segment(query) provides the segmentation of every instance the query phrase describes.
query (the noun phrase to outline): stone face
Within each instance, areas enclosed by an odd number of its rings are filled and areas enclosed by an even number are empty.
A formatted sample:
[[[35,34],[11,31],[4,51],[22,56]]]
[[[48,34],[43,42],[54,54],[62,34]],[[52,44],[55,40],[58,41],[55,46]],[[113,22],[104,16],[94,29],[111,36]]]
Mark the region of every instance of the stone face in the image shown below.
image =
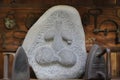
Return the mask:
[[[77,78],[81,76],[84,71],[85,64],[87,55],[86,54],[85,42],[85,38],[83,29],[78,11],[74,8],[70,6],[60,5],[51,8],[42,15],[38,20],[30,29],[27,34],[22,46],[24,49],[27,55],[29,63],[32,67],[38,79],[58,79],[73,78]]]

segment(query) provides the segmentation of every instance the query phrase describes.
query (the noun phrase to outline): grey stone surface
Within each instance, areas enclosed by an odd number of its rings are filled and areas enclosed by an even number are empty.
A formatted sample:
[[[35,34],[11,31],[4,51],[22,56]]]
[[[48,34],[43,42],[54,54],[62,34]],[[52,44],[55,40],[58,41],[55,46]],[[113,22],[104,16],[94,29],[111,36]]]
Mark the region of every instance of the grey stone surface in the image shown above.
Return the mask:
[[[46,11],[30,29],[27,34],[24,41],[22,46],[24,49],[27,55],[29,62],[29,63],[32,67],[38,79],[60,79],[77,78],[81,76],[81,75],[84,71],[86,59],[87,54],[86,56],[85,39],[84,32],[81,21],[80,16],[77,10],[71,6],[59,5],[60,6],[55,6]]]
[[[25,52],[24,53],[24,49],[21,47],[19,47],[16,53],[13,65],[12,78],[11,80],[30,80],[30,76],[29,67],[28,59]]]

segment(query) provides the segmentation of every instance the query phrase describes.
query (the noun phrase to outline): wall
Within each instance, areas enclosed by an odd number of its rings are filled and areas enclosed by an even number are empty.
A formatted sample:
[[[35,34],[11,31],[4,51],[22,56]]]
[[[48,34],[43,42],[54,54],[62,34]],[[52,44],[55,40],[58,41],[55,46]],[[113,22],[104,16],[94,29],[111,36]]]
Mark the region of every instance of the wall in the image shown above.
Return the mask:
[[[60,4],[70,5],[76,8],[79,12],[81,16],[81,19],[85,12],[86,13],[87,13],[89,9],[98,8],[102,9],[103,13],[99,16],[98,21],[98,26],[103,20],[110,19],[114,20],[119,24],[120,24],[119,19],[120,21],[120,17],[116,16],[117,13],[116,12],[120,10],[120,7],[113,2],[113,4],[109,3],[111,4],[108,6],[104,5],[100,6],[100,4],[95,5],[95,4],[96,3],[91,0],[35,0],[37,1],[31,0],[1,0],[0,3],[0,40],[0,50],[1,54],[3,52],[9,51],[10,52],[15,52],[17,48],[21,45],[27,32],[32,24],[30,23],[33,23],[49,8],[55,5],[62,5]],[[115,33],[108,33],[108,34],[106,37],[103,33],[95,34],[93,33],[94,27],[94,23],[93,18],[94,17],[90,16],[90,23],[86,26],[84,26],[85,33],[86,37],[86,47],[88,51],[89,51],[92,45],[96,43],[102,46],[102,47],[106,47],[111,49],[113,51],[120,51],[120,44],[115,44]],[[11,29],[7,29],[5,26],[5,18],[8,16],[13,17],[14,15],[14,18],[17,24]],[[1,58],[0,65],[0,78],[2,78],[3,65],[3,56],[4,55],[0,54],[0,60]],[[103,28],[113,29],[114,27],[115,26],[111,24],[107,24],[102,27]],[[10,62],[12,66],[12,59]],[[27,17],[29,16],[30,18]],[[11,2],[12,1],[14,2]]]

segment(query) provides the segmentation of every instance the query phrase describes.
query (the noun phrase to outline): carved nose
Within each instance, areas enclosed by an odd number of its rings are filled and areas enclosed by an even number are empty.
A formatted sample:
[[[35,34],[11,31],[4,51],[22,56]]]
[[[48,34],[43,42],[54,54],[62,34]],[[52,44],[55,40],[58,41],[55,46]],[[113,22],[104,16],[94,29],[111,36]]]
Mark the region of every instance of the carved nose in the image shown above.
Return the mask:
[[[57,52],[61,50],[63,48],[64,48],[65,45],[62,39],[62,37],[59,33],[59,35],[55,35],[54,38],[52,45],[53,49]]]

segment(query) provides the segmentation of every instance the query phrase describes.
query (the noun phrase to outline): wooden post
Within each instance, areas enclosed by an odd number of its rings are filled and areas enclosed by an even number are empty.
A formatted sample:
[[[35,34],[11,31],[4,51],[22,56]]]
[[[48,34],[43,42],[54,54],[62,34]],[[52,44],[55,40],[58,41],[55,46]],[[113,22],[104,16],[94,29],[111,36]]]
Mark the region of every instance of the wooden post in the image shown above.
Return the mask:
[[[8,62],[9,58],[9,54],[5,53],[4,54],[4,69],[3,73],[4,71],[3,78],[5,80],[9,80],[8,75],[8,69],[9,67]]]
[[[4,66],[3,64],[4,69],[3,74],[4,72],[3,77],[3,79],[6,80],[10,80],[9,77],[9,56],[12,55],[14,56],[16,54],[8,52],[4,52],[3,55],[4,53]]]

